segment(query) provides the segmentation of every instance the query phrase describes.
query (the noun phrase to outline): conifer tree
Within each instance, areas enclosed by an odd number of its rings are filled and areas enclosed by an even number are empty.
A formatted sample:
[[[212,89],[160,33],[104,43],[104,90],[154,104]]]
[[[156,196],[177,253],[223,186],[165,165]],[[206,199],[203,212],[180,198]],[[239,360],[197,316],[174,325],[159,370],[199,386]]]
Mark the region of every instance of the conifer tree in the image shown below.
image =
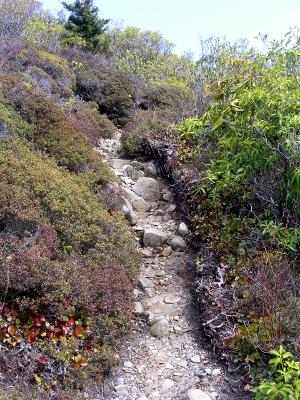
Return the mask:
[[[98,50],[99,45],[101,41],[100,36],[104,34],[107,25],[110,19],[100,19],[98,16],[99,11],[98,7],[94,6],[93,0],[75,0],[75,3],[67,3],[63,1],[62,4],[66,10],[71,13],[65,26],[66,29],[74,34],[81,36],[86,41],[88,50]]]

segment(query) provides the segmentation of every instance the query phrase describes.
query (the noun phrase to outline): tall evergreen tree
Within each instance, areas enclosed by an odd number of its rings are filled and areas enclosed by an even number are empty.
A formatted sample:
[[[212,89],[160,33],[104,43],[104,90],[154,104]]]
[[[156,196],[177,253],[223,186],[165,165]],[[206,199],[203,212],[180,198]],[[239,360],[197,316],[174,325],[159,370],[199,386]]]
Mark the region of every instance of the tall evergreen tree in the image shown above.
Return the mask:
[[[90,50],[97,50],[100,43],[101,42],[100,37],[105,32],[106,26],[110,19],[100,19],[98,16],[99,11],[98,7],[94,6],[93,0],[75,0],[75,3],[67,3],[63,1],[62,4],[66,10],[71,13],[65,26],[67,30],[84,38],[87,43],[87,48]]]

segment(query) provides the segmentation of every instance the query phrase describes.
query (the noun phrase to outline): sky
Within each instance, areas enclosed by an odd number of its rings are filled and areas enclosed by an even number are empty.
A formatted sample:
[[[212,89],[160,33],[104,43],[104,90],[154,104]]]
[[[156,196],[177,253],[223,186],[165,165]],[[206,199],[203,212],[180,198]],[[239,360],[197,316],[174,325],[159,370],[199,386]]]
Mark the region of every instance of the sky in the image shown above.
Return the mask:
[[[176,44],[174,52],[180,55],[187,50],[193,51],[196,60],[200,53],[200,46],[199,37],[204,39],[213,34],[217,36],[224,36],[231,41],[241,38],[247,38],[251,44],[259,48],[262,46],[255,38],[259,33],[268,34],[270,39],[281,39],[291,26],[300,25],[300,0],[165,0],[104,0],[94,0],[94,5],[100,9],[99,17],[112,19],[123,20],[125,26],[136,26],[144,30],[160,31],[165,38]],[[44,8],[53,11],[63,9],[59,0],[44,0]],[[74,0],[65,0],[73,4]]]

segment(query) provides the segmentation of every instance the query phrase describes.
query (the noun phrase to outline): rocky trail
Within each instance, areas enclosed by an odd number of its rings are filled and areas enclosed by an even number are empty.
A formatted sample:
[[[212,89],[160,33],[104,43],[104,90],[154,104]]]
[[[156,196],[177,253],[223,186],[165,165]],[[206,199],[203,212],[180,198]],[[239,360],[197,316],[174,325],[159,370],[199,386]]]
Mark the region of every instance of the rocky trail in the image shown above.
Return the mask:
[[[182,219],[176,203],[176,195],[167,181],[157,176],[156,166],[153,162],[142,163],[121,158],[119,153],[120,145],[118,138],[114,140],[103,140],[98,150],[104,155],[118,177],[123,181],[123,189],[126,193],[125,205],[122,210],[129,222],[136,237],[137,248],[144,258],[139,272],[138,287],[134,292],[135,300],[135,318],[131,334],[124,340],[120,355],[120,365],[112,369],[110,377],[105,381],[101,398],[125,400],[179,399],[202,400],[230,399],[222,390],[225,384],[223,368],[201,342],[200,323],[198,314],[193,309],[193,296],[192,289],[196,255],[188,246],[189,228]],[[119,185],[114,181],[114,190],[119,191]]]

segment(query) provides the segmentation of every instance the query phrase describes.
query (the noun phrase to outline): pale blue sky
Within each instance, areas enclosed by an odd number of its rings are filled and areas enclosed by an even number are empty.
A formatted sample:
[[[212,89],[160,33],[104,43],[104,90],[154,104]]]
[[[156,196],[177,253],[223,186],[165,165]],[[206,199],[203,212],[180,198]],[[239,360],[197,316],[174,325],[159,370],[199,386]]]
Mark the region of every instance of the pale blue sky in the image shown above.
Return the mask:
[[[253,44],[259,43],[253,38],[260,33],[268,33],[270,38],[282,39],[290,26],[300,25],[300,0],[168,0],[94,0],[94,4],[100,8],[99,17],[124,20],[125,26],[129,25],[161,32],[165,38],[176,44],[175,52],[179,54],[186,50],[190,50],[194,52],[196,59],[199,54],[199,35],[204,38],[212,34],[219,36],[225,35],[229,40],[234,40],[240,37],[246,38]],[[44,0],[44,7],[51,10],[60,10],[62,7],[59,0]],[[66,0],[73,3],[74,0]]]

